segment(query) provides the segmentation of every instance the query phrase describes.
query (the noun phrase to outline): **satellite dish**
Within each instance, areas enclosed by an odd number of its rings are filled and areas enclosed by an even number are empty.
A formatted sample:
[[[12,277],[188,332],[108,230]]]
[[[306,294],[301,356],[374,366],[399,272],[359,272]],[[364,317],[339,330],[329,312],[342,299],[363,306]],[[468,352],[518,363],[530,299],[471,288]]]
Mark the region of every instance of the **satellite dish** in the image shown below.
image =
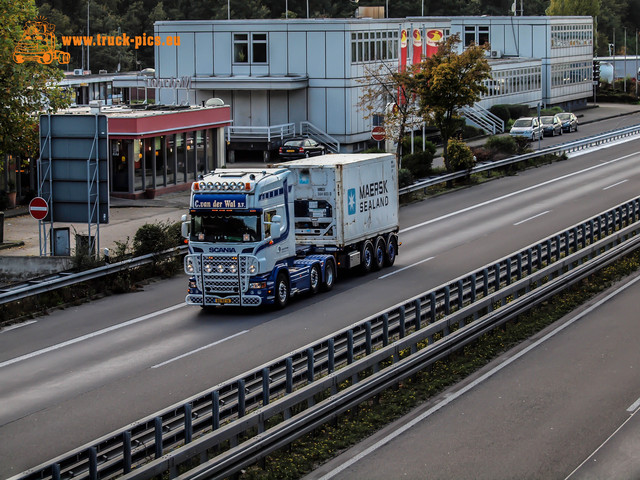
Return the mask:
[[[207,107],[216,106],[224,106],[225,104],[223,100],[219,98],[210,98],[205,102],[205,106]]]

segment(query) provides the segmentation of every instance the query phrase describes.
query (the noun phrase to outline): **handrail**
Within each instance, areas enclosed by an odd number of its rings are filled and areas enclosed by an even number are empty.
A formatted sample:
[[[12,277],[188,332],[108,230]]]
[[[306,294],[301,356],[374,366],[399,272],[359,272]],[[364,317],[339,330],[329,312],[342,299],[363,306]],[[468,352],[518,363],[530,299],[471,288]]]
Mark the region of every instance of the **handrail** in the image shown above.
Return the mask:
[[[456,179],[465,177],[470,174],[494,169],[532,159],[544,155],[569,153],[589,148],[614,141],[630,136],[640,135],[640,125],[634,126],[607,132],[576,141],[564,143],[526,154],[511,157],[501,160],[493,162],[486,162],[479,164],[467,172],[467,170],[443,174],[418,181],[411,185],[399,189],[399,194],[402,195],[413,192]]]
[[[399,303],[385,311],[364,319],[328,336],[149,416],[11,479],[67,478],[71,469],[75,478],[105,478],[121,475],[126,479],[145,479],[168,472],[170,478],[203,478],[228,476],[355,405],[468,343],[560,290],[636,248],[640,242],[640,200],[639,196],[470,273]],[[178,466],[230,441],[230,449],[179,476]],[[270,425],[281,414],[285,421]],[[361,375],[372,370],[374,374],[362,380]],[[316,404],[317,395],[328,397]]]

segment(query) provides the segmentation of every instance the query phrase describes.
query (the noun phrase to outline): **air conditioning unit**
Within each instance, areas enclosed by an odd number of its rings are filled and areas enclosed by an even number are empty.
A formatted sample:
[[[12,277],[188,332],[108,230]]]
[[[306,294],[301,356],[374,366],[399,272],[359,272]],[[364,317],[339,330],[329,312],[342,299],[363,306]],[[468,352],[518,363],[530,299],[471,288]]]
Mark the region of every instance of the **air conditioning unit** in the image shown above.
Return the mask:
[[[74,75],[82,76],[83,74],[83,70],[81,69],[74,69]]]
[[[502,58],[502,51],[498,50],[491,50],[490,55],[491,58]]]

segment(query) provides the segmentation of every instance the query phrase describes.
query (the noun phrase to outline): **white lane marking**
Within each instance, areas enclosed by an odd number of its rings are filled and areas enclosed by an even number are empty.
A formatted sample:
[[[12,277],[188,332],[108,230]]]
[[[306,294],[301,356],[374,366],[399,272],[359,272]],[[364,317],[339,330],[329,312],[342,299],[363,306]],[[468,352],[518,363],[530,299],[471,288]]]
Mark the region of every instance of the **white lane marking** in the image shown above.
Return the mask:
[[[194,354],[201,351],[224,342],[233,338],[244,334],[250,331],[248,330],[244,330],[222,339],[196,349],[155,365],[150,368],[158,368],[178,360]]]
[[[559,177],[501,196],[478,204],[473,205],[457,211],[451,212],[445,215],[417,224],[400,230],[399,233],[402,233],[434,223],[460,214],[465,213],[508,198],[554,183],[601,167],[609,165],[636,155],[638,153],[633,153],[618,158]]]
[[[184,307],[188,305],[185,303],[181,303],[134,319],[94,332],[42,349],[0,363],[0,368],[1,368],[51,352],[82,341],[86,340],[129,326]]]
[[[37,323],[37,320],[32,320],[21,323],[7,326],[8,327],[0,328],[0,333],[2,333],[24,327],[32,324]]]
[[[568,480],[575,473],[595,455],[597,454],[599,450],[603,448],[633,417],[637,412],[635,412],[627,418],[599,447],[594,450],[592,454],[588,457],[569,474],[564,480]]]
[[[628,181],[628,179],[625,179],[625,180],[618,182],[609,186],[603,188],[603,190],[607,190],[611,188],[615,187],[624,183]]]
[[[341,472],[402,434],[456,399],[460,397],[528,353],[585,316],[589,314],[620,293],[633,285],[640,280],[640,275],[627,284],[623,285],[570,320],[550,332],[546,335],[483,375],[460,390],[452,394],[417,417],[400,426],[388,435],[384,437],[360,453],[352,457],[344,463],[320,478],[320,480],[329,480]]]
[[[628,412],[632,413],[636,411],[640,406],[640,398],[630,406],[627,410]]]
[[[544,215],[550,212],[549,210],[543,212],[533,216],[525,219],[513,224],[515,226],[521,225],[522,224],[526,222],[534,219]]]
[[[410,265],[406,266],[394,271],[378,277],[378,279],[383,279],[390,276],[400,272],[402,271],[413,267],[428,261],[434,258],[435,257],[429,257],[427,258],[422,260],[414,263]]]

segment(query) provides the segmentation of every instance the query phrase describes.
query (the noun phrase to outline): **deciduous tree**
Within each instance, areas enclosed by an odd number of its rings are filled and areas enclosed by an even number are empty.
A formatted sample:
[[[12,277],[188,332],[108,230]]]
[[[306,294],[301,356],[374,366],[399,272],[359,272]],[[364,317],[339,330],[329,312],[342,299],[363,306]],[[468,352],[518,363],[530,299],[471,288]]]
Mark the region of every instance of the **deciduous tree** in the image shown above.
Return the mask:
[[[448,141],[462,126],[464,122],[459,112],[460,108],[472,105],[479,100],[482,93],[487,92],[483,80],[490,78],[490,68],[485,56],[486,46],[471,45],[458,54],[456,50],[460,40],[457,34],[449,37],[440,45],[437,52],[417,66],[415,78],[422,116],[440,129],[444,147],[443,152],[446,168],[451,171],[452,167],[447,154]]]

